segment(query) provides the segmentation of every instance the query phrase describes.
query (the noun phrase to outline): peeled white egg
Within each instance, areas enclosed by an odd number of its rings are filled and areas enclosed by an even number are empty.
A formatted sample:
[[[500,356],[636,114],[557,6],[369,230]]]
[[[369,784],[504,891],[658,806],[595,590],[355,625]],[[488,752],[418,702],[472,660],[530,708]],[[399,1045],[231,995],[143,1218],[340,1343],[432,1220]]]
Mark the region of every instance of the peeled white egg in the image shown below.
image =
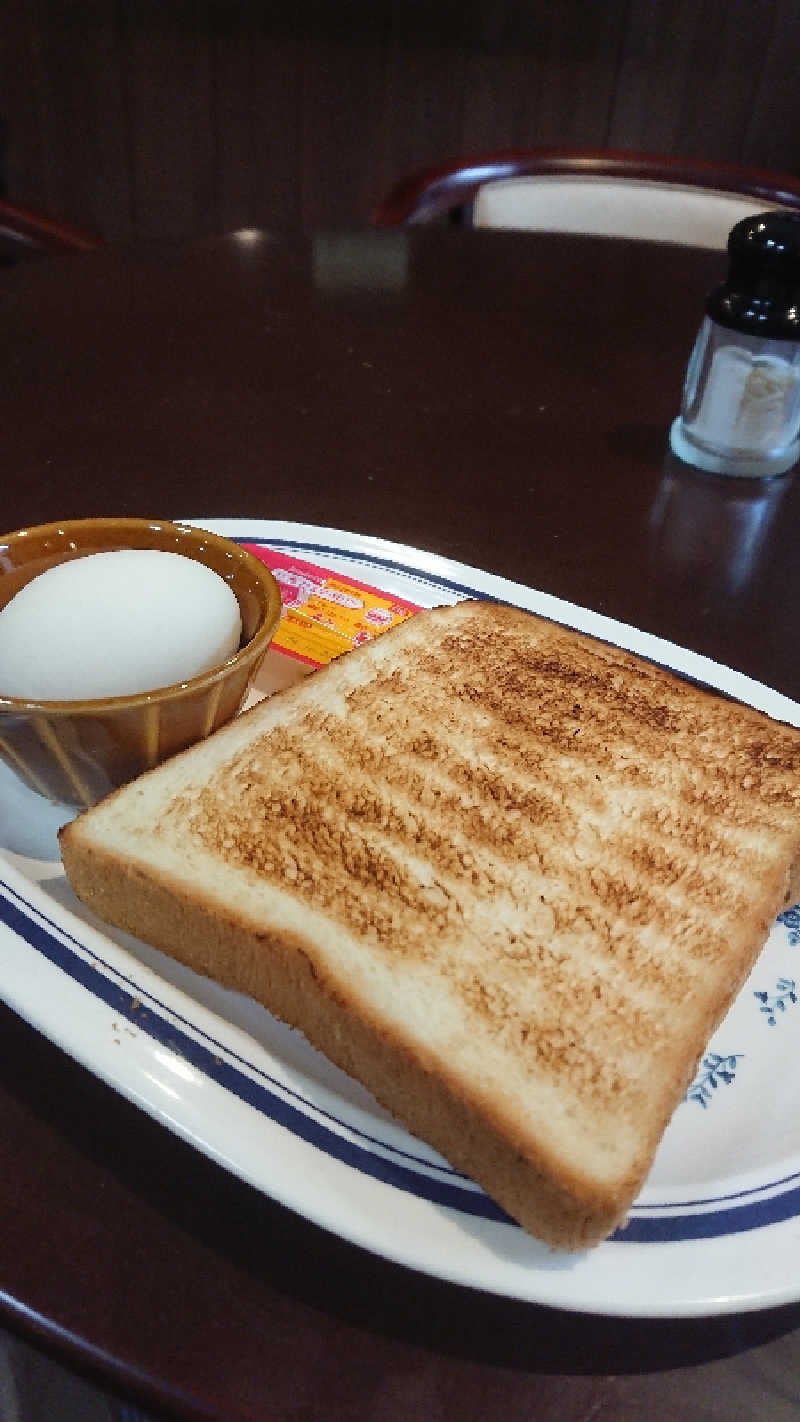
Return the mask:
[[[189,679],[225,662],[240,647],[241,623],[238,601],[225,580],[208,567],[183,555],[155,550],[123,550],[86,555],[44,571],[22,588],[0,612],[0,695],[39,700],[72,700],[125,695],[153,690]]]

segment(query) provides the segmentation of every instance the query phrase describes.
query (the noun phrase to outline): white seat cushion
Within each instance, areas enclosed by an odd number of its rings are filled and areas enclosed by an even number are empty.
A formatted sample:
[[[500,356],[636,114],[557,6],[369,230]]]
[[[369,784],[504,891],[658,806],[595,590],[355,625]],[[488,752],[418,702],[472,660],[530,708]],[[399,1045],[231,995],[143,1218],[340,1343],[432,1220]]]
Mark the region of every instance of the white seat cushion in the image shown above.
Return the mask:
[[[474,224],[479,227],[556,231],[637,238],[724,250],[730,229],[741,219],[758,212],[774,209],[777,205],[746,196],[664,182],[572,175],[546,175],[497,180],[479,188],[474,205]]]

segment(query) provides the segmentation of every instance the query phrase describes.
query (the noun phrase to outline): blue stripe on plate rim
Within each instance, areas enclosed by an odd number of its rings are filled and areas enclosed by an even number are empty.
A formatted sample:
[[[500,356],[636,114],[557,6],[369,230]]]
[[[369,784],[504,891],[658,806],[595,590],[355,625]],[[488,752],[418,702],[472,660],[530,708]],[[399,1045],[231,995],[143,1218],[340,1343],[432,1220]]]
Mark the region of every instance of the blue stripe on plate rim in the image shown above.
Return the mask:
[[[394,560],[369,553],[353,552],[332,545],[308,543],[284,538],[266,539],[262,536],[252,537],[237,535],[230,540],[241,545],[259,545],[295,554],[314,554],[353,562],[360,567],[367,566],[379,570],[397,572],[406,580],[472,598],[487,600],[488,595],[475,590],[469,586],[430,572],[422,572]]]
[[[370,1177],[428,1200],[490,1221],[514,1224],[492,1199],[456,1171],[438,1167],[361,1132],[274,1079],[191,1022],[183,1019],[132,979],[118,972],[18,893],[0,875],[0,920],[37,952],[152,1039],[178,1055],[243,1102],[313,1146]],[[627,1225],[611,1237],[616,1242],[654,1243],[711,1238],[763,1227],[800,1214],[800,1177],[795,1174],[751,1189],[705,1199],[634,1206]]]
[[[159,1044],[181,1056],[196,1069],[254,1109],[303,1140],[354,1169],[425,1200],[481,1218],[518,1227],[496,1203],[468,1179],[446,1165],[438,1166],[371,1136],[323,1110],[230,1049],[175,1012],[111,966],[19,894],[0,875],[0,920],[37,952]],[[766,1227],[800,1215],[800,1172],[729,1194],[676,1202],[635,1204],[625,1226],[612,1235],[612,1242],[648,1244],[708,1239]],[[327,545],[240,535],[234,541],[336,558],[398,573],[408,580],[465,596],[485,597],[468,586],[373,555],[364,555]]]
[[[432,1161],[371,1134],[336,1116],[281,1080],[260,1068],[171,1007],[91,949],[81,940],[27,899],[0,877],[0,920],[57,966],[64,968],[66,959],[49,944],[32,939],[25,930],[24,920],[31,920],[44,933],[56,938],[64,948],[72,947],[83,965],[89,958],[97,970],[111,980],[118,990],[99,993],[103,1000],[140,1028],[147,1030],[146,1020],[152,1008],[166,1014],[178,1033],[183,1029],[200,1034],[215,1052],[225,1052],[231,1061],[259,1076],[278,1094],[299,1103],[302,1110],[329,1122],[335,1127],[364,1142],[367,1147],[403,1161],[410,1161],[414,1169],[454,1178],[473,1191],[480,1189],[469,1178],[445,1162]],[[70,975],[83,986],[90,975],[88,971]],[[176,1053],[189,1060],[176,1044]],[[3,909],[3,898],[10,907]],[[163,1045],[170,1044],[159,1038]]]

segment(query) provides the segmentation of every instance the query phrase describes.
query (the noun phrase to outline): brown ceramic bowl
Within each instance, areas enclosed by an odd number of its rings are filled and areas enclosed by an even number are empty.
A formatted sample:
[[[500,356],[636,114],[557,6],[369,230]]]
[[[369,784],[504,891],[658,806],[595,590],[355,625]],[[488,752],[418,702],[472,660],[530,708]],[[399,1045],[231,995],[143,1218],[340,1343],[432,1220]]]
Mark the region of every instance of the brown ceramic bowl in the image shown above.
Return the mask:
[[[242,619],[242,642],[239,651],[223,665],[185,682],[136,695],[81,701],[32,701],[0,695],[0,755],[28,785],[52,801],[88,807],[120,785],[219,728],[238,712],[266,653],[280,617],[280,591],[271,573],[257,558],[226,538],[190,526],[157,520],[125,518],[94,518],[31,527],[0,537],[0,609],[35,575],[57,564],[91,553],[127,549],[153,549],[174,552],[196,559],[222,576],[237,597]]]

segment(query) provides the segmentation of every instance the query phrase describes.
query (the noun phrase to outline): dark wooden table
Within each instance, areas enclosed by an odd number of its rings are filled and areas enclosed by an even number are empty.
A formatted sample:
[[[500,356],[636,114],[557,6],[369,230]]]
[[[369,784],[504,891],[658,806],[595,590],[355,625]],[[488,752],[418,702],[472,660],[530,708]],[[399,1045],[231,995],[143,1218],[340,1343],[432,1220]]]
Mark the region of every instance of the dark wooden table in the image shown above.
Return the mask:
[[[723,274],[724,258],[708,252],[586,239],[422,230],[288,239],[253,233],[201,244],[47,260],[0,274],[2,489],[0,520],[6,527],[95,513],[292,518],[395,539],[488,568],[694,647],[800,698],[798,642],[800,486],[793,475],[771,482],[712,479],[677,466],[665,443],[706,290]],[[129,1105],[4,1008],[0,1012],[0,1312],[6,1324],[72,1365],[171,1415],[224,1419],[483,1422],[487,1418],[800,1419],[800,1309],[670,1323],[568,1315],[447,1285],[370,1256],[311,1225],[232,1178]]]

